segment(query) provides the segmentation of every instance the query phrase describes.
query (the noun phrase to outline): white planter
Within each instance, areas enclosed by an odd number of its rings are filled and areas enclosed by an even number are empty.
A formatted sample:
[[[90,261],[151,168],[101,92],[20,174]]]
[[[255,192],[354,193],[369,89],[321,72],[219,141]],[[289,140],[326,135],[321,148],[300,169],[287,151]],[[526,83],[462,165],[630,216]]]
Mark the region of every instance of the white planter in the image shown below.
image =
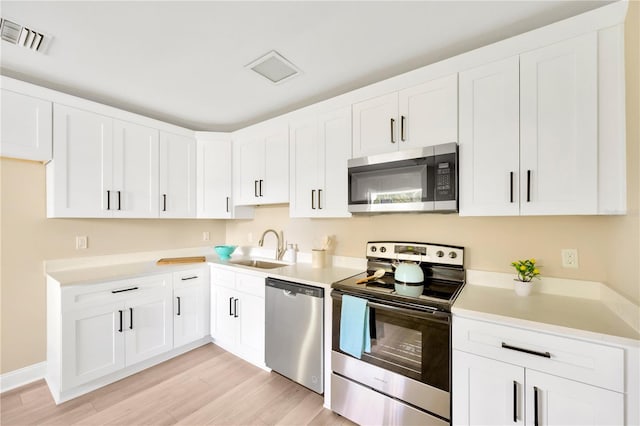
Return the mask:
[[[528,296],[531,292],[533,286],[533,282],[525,282],[514,279],[514,287],[515,291],[518,296]]]

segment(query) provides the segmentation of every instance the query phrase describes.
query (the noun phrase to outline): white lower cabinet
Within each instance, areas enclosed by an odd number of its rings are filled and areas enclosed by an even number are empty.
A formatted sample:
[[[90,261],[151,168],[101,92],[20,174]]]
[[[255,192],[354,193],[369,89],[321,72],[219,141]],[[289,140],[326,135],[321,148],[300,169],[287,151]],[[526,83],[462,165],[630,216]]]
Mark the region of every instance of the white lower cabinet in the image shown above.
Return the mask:
[[[211,281],[212,285],[211,296],[211,333],[214,343],[256,365],[264,367],[265,311],[265,276],[241,273],[213,267],[211,271]]]
[[[199,345],[208,340],[209,328],[209,291],[208,272],[206,268],[194,268],[179,272],[151,275],[130,279],[98,283],[63,285],[51,277],[47,277],[47,382],[56,402],[62,402],[134,373]]]
[[[478,321],[453,317],[453,331],[452,424],[458,425],[625,425],[625,409],[623,349],[600,344]]]
[[[199,339],[209,334],[209,288],[208,275],[205,268],[195,269],[173,273],[173,292],[174,296],[173,307],[173,323],[174,331],[173,342],[175,348]]]

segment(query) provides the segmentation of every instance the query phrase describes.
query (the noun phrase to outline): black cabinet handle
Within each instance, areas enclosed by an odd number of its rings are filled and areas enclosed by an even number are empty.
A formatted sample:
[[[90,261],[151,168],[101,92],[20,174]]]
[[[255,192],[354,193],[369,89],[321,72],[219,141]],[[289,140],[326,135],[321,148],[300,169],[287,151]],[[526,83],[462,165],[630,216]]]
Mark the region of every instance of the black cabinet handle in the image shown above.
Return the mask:
[[[322,189],[318,189],[318,209],[322,209],[321,202]]]
[[[316,209],[315,204],[315,189],[312,189],[311,192],[311,205],[312,209]]]
[[[163,209],[162,211],[166,212],[167,210],[167,195],[165,194],[163,194]]]
[[[263,180],[259,180],[259,196],[262,197],[263,195],[262,186],[263,188]]]
[[[406,140],[405,133],[405,124],[406,118],[405,116],[401,116],[401,141],[405,141]]]
[[[119,332],[123,332],[123,310],[119,310]]]
[[[538,388],[534,386],[534,426],[538,426],[539,425],[538,400]]]
[[[509,345],[503,342],[502,341],[501,346],[501,347],[507,349],[517,351],[534,355],[547,358],[551,358],[551,354],[548,352],[544,352],[534,351],[529,349],[521,348],[515,346]]]
[[[180,316],[181,314],[181,298],[179,297],[177,297],[177,315]]]
[[[254,196],[257,197],[258,197],[258,190],[257,188],[258,184],[258,180],[254,180]]]
[[[133,308],[131,307],[129,308],[130,312],[130,327],[128,328],[133,329]]]
[[[117,191],[118,196],[117,200],[118,198],[118,206],[117,210],[121,211],[121,191],[119,191],[121,190]]]
[[[197,276],[191,276],[189,277],[182,277],[181,280],[184,281],[196,279],[199,277]]]
[[[229,210],[229,197],[226,197],[226,211],[228,214]]]
[[[237,305],[238,300],[236,297],[234,300],[234,317],[237,318],[238,318]]]
[[[110,192],[112,191],[108,190],[106,191],[107,193],[107,210],[110,210]]]
[[[513,203],[514,201],[514,171],[510,172],[510,203]]]
[[[517,382],[513,380],[513,422],[517,424]]]
[[[527,202],[529,202],[531,201],[530,197],[531,183],[531,170],[527,170]]]
[[[394,132],[395,124],[395,119],[391,118],[390,121],[390,129],[391,139],[391,143],[396,143],[395,138]]]
[[[125,292],[130,291],[136,290],[138,289],[137,285],[136,287],[133,287],[125,289],[115,290],[111,291],[112,293],[113,294]]]
[[[234,297],[230,297],[229,300],[229,315],[232,316],[233,316],[233,311],[232,309]]]

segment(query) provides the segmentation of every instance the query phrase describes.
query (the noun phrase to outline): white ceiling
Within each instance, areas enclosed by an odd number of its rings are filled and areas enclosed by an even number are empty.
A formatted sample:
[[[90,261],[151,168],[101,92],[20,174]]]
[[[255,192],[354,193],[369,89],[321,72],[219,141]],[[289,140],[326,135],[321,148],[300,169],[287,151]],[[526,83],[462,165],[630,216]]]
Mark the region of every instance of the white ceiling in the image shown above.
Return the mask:
[[[196,130],[230,131],[440,60],[604,5],[606,1],[358,1],[354,2],[304,1],[275,2],[211,1],[34,2],[1,0],[0,11],[1,16],[54,37],[46,53],[42,54],[1,42],[0,65],[3,74]],[[271,50],[276,50],[302,70],[302,74],[280,85],[274,85],[243,67]]]

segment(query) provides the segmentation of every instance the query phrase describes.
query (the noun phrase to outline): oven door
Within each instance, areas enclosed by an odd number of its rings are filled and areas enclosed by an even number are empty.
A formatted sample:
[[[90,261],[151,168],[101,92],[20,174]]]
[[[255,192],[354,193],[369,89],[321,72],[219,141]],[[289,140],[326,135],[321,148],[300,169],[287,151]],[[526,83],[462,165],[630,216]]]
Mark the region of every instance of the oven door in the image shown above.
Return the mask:
[[[425,312],[408,308],[388,301],[381,301],[375,298],[358,294],[353,296],[367,299],[370,312],[371,352],[362,354],[361,361],[410,378],[447,392],[450,388],[450,331],[451,317],[449,313],[437,311],[433,312]],[[342,292],[334,289],[332,293],[333,315],[332,338],[332,350],[347,355],[339,349]]]

